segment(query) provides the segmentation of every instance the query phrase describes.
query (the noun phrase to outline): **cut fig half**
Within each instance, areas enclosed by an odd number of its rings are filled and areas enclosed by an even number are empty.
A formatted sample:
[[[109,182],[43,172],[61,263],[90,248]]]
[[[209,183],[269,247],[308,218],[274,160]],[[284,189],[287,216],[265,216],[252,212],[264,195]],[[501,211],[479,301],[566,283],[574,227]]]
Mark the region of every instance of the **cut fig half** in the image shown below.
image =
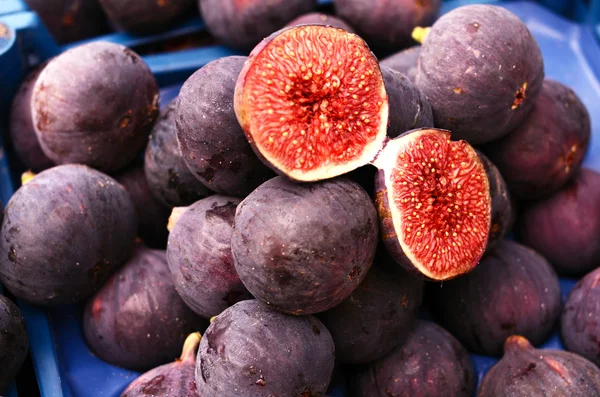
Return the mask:
[[[317,181],[344,174],[372,161],[381,149],[385,140],[388,121],[388,99],[378,62],[364,40],[357,35],[335,27],[319,25],[302,25],[281,30],[266,38],[252,51],[237,80],[234,98],[234,108],[238,120],[257,155],[269,166],[279,173],[297,181]]]
[[[387,143],[373,163],[379,169],[376,179],[376,201],[380,218],[382,238],[389,252],[397,262],[408,270],[427,279],[438,281],[447,280],[468,272],[474,268],[482,257],[487,245],[491,219],[491,201],[488,178],[483,163],[473,148],[466,141],[450,141],[450,131],[429,128],[409,131]]]

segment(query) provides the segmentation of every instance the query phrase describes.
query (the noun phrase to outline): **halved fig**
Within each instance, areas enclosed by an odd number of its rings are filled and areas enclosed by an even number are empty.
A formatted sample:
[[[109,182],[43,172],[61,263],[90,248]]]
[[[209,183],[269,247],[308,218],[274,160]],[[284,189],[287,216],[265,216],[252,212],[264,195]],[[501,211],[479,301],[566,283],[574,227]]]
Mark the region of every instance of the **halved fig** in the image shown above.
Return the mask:
[[[486,249],[491,224],[491,201],[488,178],[483,163],[473,148],[465,141],[450,141],[450,131],[426,128],[409,131],[398,137],[389,141],[373,163],[379,169],[376,179],[376,202],[380,218],[382,238],[389,252],[400,265],[425,278],[438,281],[450,279],[470,271],[476,266]]]
[[[297,181],[314,181],[331,178],[346,173],[370,162],[381,149],[385,140],[388,121],[388,99],[378,61],[362,38],[342,29],[320,25],[304,25],[282,29],[265,39],[252,51],[237,80],[234,98],[234,107],[237,118],[257,155],[277,172]]]

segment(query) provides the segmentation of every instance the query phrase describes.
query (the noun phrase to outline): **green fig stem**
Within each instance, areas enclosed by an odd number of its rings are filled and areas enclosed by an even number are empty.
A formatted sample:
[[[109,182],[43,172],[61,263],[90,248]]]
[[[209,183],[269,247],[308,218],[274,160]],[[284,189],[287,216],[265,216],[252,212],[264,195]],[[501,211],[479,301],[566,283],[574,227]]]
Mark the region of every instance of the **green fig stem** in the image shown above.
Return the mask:
[[[174,207],[168,220],[167,228],[170,233],[175,226],[181,215],[186,211],[188,207]]]
[[[36,175],[35,173],[34,173],[30,170],[26,171],[21,175],[21,184],[24,185],[31,181]]]
[[[185,341],[183,346],[182,353],[178,361],[179,362],[195,363],[196,359],[197,350],[199,346],[202,337],[200,332],[194,332],[187,337]]]
[[[420,44],[424,44],[423,43],[426,39],[431,29],[430,27],[422,27],[418,26],[416,27],[415,27],[411,34],[412,38]]]

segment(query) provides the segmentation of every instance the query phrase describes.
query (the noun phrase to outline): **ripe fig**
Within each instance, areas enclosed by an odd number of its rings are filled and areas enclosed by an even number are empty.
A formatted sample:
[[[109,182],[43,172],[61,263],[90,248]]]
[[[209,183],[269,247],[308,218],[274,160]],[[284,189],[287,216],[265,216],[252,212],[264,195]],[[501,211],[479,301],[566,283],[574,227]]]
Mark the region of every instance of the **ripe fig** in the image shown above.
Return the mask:
[[[216,317],[206,331],[200,344],[196,368],[196,380],[199,395],[208,397],[227,396],[261,397],[270,396],[287,397],[310,396],[322,396],[326,391],[331,379],[334,366],[334,343],[328,331],[318,319],[313,316],[293,316],[277,312],[265,306],[256,300],[247,300],[235,304]]]
[[[572,181],[560,191],[547,199],[529,204],[523,211],[520,221],[521,238],[525,244],[532,247],[549,260],[560,275],[580,276],[600,266],[600,212],[600,174],[590,169],[581,168]]]
[[[500,170],[513,194],[520,199],[535,200],[547,197],[561,188],[573,177],[581,165],[589,146],[591,135],[590,117],[585,106],[571,89],[556,81],[546,79],[532,111],[516,129],[503,138],[481,148]]]
[[[302,15],[296,18],[287,24],[286,27],[309,24],[310,25],[323,25],[330,26],[343,29],[351,33],[354,33],[354,30],[346,22],[339,18],[335,16],[325,14],[316,12],[306,14]]]
[[[6,206],[5,217],[0,234],[0,279],[12,294],[31,303],[41,305],[76,303],[93,294],[102,284],[129,256],[134,245],[137,229],[137,221],[134,205],[124,188],[112,178],[102,173],[82,165],[62,165],[43,171],[17,190]]]
[[[377,60],[363,39],[342,29],[318,25],[304,25],[284,29],[270,36],[253,49],[238,78],[234,98],[235,114],[247,137],[258,156],[277,172],[297,181],[316,181],[344,174],[370,162],[380,150],[386,137],[388,118],[388,101],[383,78]]]
[[[541,344],[549,336],[560,312],[560,290],[558,278],[549,263],[540,255],[528,248],[510,241],[501,241],[481,262],[472,272],[441,285],[432,286],[432,311],[436,319],[451,332],[471,351],[486,355],[501,355],[504,342],[507,337],[516,334],[524,335],[535,344]]]
[[[242,300],[252,298],[236,273],[231,248],[231,239],[236,208],[240,201],[236,198],[215,195],[201,200],[186,208],[178,217],[170,232],[167,250],[167,257],[175,288],[186,304],[199,315],[208,319],[219,314],[228,307]]]
[[[452,130],[453,139],[464,139],[473,144],[481,144],[495,140],[507,134],[521,124],[533,107],[542,86],[544,75],[542,55],[538,44],[524,23],[509,11],[498,6],[476,4],[459,7],[444,15],[434,23],[422,46],[416,79],[417,86],[422,90],[432,106],[436,127]]]
[[[137,34],[143,34],[156,33],[166,29],[194,5],[194,0],[99,0],[108,17],[114,26],[121,30]]]
[[[190,170],[205,186],[220,194],[244,197],[262,183],[273,176],[272,171],[264,165],[253,152],[236,118],[233,108],[233,98],[236,80],[247,58],[240,56],[229,56],[212,61],[194,73],[182,86],[177,104],[175,117],[177,130],[177,137],[184,160]]]
[[[143,374],[132,382],[123,392],[119,397],[147,397],[151,396],[178,397],[200,397],[198,393],[195,379],[196,357],[201,337],[200,333],[194,332],[186,338],[180,358],[174,362],[157,367]]]
[[[389,56],[380,61],[380,65],[399,72],[406,76],[411,82],[415,83],[416,78],[418,61],[421,51],[421,45],[416,45]]]
[[[369,197],[359,185],[345,178],[340,178],[313,184],[296,184],[282,177],[275,177],[260,186],[238,205],[236,212],[231,247],[237,272],[241,280],[253,296],[279,311],[294,314],[312,314],[330,309],[346,299],[365,277],[373,262],[378,240],[377,213]]]
[[[475,387],[475,378],[473,365],[468,353],[452,335],[438,325],[428,321],[418,320],[414,329],[405,343],[399,346],[389,354],[366,365],[357,368],[352,389],[353,397],[382,397],[399,396],[422,397],[430,396],[471,397]]]
[[[16,376],[25,361],[28,351],[29,343],[24,320],[18,307],[6,297],[0,295],[0,394],[4,395],[3,392],[7,389],[9,384]]]
[[[557,396],[600,396],[600,369],[586,359],[573,353],[564,351],[535,349],[526,338],[519,336],[510,336],[504,344],[504,357],[490,369],[483,379],[476,397],[486,397]]]
[[[476,266],[486,249],[491,223],[491,199],[488,179],[482,161],[473,148],[465,141],[451,141],[449,131],[434,129],[421,129],[408,132],[390,141],[380,153],[374,163],[379,169],[376,179],[376,201],[379,213],[382,238],[389,252],[396,261],[408,270],[427,279],[440,281],[449,279],[470,271]]]
[[[84,311],[83,324],[84,335],[90,349],[99,357],[108,363],[132,370],[146,370],[168,362],[177,355],[186,337],[192,332],[203,330],[207,323],[186,306],[174,287],[164,251],[148,249],[140,243],[125,266],[115,273],[87,304]]]

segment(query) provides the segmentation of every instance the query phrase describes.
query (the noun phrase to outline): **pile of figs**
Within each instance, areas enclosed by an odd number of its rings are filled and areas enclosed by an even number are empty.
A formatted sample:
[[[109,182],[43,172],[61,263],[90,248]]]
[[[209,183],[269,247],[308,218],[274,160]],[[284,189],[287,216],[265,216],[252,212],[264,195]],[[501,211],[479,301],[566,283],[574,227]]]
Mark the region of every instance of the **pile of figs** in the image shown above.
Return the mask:
[[[524,23],[507,9],[489,5],[465,5],[437,18],[441,1],[334,0],[335,16],[315,13],[316,0],[265,1],[199,0],[208,31],[219,41],[250,53],[216,59],[189,76],[174,101],[161,103],[157,81],[141,56],[123,45],[99,41],[77,45],[49,60],[25,79],[12,105],[10,141],[21,162],[33,172],[7,203],[0,233],[0,280],[11,296],[35,305],[82,304],[82,332],[92,354],[115,366],[147,373],[132,382],[121,396],[317,397],[329,394],[333,378],[345,379],[350,395],[358,397],[423,396],[600,396],[600,173],[581,167],[590,143],[591,127],[587,109],[571,88],[545,77],[541,49]],[[190,1],[128,2],[98,0],[114,27],[142,34],[167,25],[190,6]],[[14,377],[27,352],[27,335],[17,306],[0,297],[0,390]],[[478,384],[470,353],[497,357],[499,361]],[[561,302],[559,276],[584,277],[565,302]],[[567,351],[537,350],[560,327]],[[157,21],[155,7],[161,8],[163,19]]]

